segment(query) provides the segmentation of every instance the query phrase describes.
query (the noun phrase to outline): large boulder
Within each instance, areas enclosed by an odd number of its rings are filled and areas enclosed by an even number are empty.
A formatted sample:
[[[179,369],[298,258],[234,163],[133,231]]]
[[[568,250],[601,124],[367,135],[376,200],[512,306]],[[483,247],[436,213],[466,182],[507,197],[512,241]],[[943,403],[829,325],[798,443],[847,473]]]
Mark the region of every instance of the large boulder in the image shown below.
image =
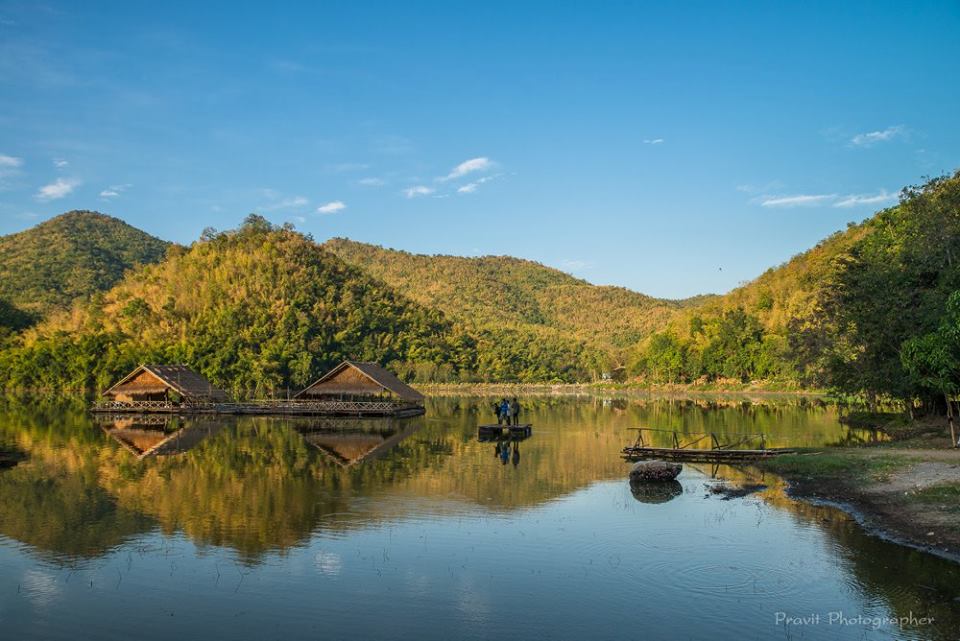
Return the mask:
[[[631,469],[629,474],[631,482],[646,481],[653,481],[658,482],[674,480],[682,470],[682,464],[674,462],[655,460],[638,461]]]

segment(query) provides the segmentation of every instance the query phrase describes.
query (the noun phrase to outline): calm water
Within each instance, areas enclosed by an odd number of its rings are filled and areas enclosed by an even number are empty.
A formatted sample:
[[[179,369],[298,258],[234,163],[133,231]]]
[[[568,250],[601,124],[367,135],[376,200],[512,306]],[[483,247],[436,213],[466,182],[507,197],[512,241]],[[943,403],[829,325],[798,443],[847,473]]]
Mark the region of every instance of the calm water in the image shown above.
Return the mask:
[[[656,492],[632,494],[618,450],[633,438],[627,427],[645,425],[733,435],[763,431],[770,445],[815,445],[859,439],[839,426],[834,409],[814,404],[765,405],[547,398],[528,401],[535,434],[502,459],[493,443],[477,443],[475,425],[490,414],[483,399],[432,399],[426,416],[399,423],[248,418],[155,425],[95,423],[78,404],[10,400],[0,404],[0,443],[28,453],[28,460],[0,474],[0,638],[9,639],[485,639],[960,639],[960,567],[868,537],[841,512],[790,501],[777,479],[748,470],[687,465],[678,484]],[[763,482],[769,489],[744,498],[725,500],[707,491],[717,476],[735,483]],[[911,615],[935,620],[898,627],[881,619]],[[778,617],[816,617],[821,623],[785,625]],[[138,460],[136,453],[153,449],[159,455]]]

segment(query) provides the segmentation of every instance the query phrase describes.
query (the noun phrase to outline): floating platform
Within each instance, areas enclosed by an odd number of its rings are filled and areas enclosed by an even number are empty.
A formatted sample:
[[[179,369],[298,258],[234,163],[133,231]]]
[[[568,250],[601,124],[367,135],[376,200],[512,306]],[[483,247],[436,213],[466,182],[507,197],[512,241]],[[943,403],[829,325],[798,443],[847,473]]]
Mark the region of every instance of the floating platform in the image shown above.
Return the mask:
[[[746,462],[786,454],[793,454],[796,450],[785,448],[767,448],[765,434],[741,434],[737,440],[730,442],[724,442],[714,433],[680,433],[676,431],[648,428],[629,428],[639,432],[636,441],[633,445],[623,448],[622,457],[629,462],[650,459],[677,461],[717,463],[729,463]],[[654,433],[662,435],[658,440],[671,440],[673,447],[661,447],[652,442]],[[708,439],[712,447],[708,449],[694,447]],[[689,439],[684,443],[681,439]]]
[[[780,455],[795,453],[795,450],[778,448],[762,449],[689,449],[646,447],[627,447],[622,450],[622,455],[624,459],[630,462],[651,459],[656,459],[676,461],[718,463],[724,463],[747,462]]]
[[[522,440],[532,436],[532,424],[512,425],[485,424],[478,426],[478,438],[480,441],[511,440]]]
[[[425,414],[425,407],[419,404],[370,401],[277,401],[269,400],[234,403],[175,403],[160,401],[119,402],[115,401],[100,402],[93,405],[90,410],[95,413],[118,414],[126,413],[143,414],[200,415],[206,414],[223,415],[325,416],[352,417],[390,417],[403,418]]]

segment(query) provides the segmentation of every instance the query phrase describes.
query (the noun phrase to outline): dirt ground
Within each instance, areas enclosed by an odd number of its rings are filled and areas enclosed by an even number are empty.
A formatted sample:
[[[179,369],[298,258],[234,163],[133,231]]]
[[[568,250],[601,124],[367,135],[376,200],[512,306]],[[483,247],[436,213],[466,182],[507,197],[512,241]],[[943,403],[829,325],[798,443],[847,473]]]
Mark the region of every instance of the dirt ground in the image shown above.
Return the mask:
[[[882,477],[805,476],[787,477],[791,484],[791,494],[798,497],[837,504],[847,509],[868,529],[884,537],[960,562],[960,502],[954,494],[939,500],[930,498],[929,492],[960,485],[960,449],[881,448],[844,449],[844,456],[897,458],[903,466]]]

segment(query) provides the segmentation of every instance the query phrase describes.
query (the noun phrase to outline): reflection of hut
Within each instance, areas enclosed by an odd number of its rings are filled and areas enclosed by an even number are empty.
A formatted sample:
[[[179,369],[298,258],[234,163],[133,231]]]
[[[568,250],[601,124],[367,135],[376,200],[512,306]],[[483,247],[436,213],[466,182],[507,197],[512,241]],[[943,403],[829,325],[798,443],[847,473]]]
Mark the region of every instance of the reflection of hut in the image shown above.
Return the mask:
[[[184,365],[141,365],[102,395],[108,400],[109,409],[120,410],[127,409],[131,410],[146,409],[155,410],[167,408],[172,409],[182,406],[226,402],[228,398],[225,392],[216,388],[205,378]]]
[[[397,416],[423,413],[424,396],[400,380],[392,373],[375,363],[345,361],[296,395],[295,399],[300,402],[310,402],[324,405],[332,412],[367,414],[380,412]]]
[[[183,453],[200,443],[204,439],[221,429],[222,423],[193,424],[177,428],[176,419],[171,423],[158,424],[155,417],[148,416],[119,417],[101,426],[106,434],[115,440],[140,459],[156,456],[165,456]]]
[[[324,454],[329,459],[341,467],[351,467],[364,461],[379,458],[417,430],[417,425],[390,425],[385,428],[378,426],[374,429],[359,429],[354,425],[345,424],[339,428],[328,424],[316,427],[311,426],[301,431],[306,442]]]

